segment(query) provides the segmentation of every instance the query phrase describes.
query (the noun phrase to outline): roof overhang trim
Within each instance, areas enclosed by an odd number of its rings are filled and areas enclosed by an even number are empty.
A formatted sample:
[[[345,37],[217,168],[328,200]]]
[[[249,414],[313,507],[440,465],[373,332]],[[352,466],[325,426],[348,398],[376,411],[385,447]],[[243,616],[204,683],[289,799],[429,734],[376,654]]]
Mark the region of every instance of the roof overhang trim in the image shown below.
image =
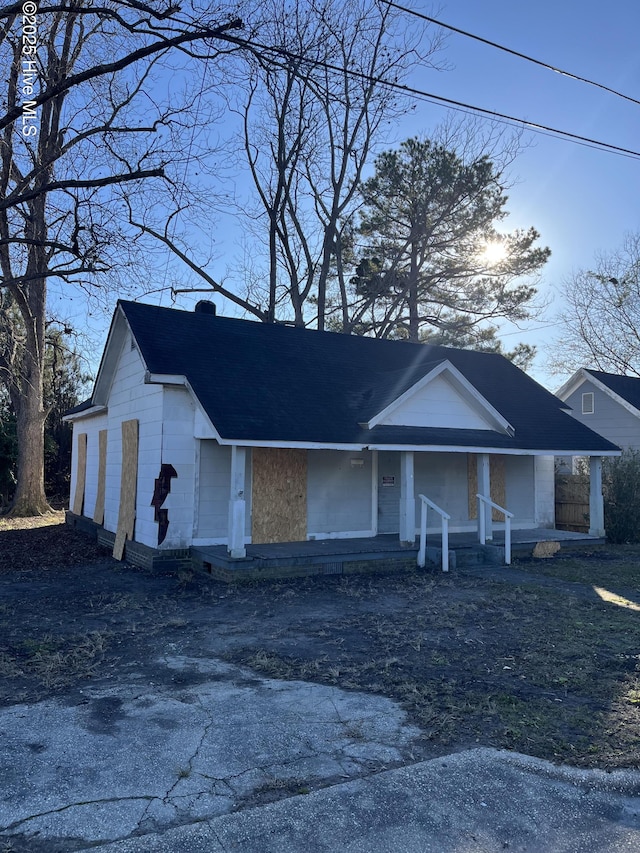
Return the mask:
[[[593,384],[597,389],[601,391],[636,417],[640,419],[640,410],[596,377],[586,368],[580,368],[556,393],[559,398],[565,400],[583,385],[587,381]]]
[[[94,405],[79,412],[68,414],[63,416],[62,420],[66,422],[73,422],[97,416],[108,412],[108,407],[104,405]]]

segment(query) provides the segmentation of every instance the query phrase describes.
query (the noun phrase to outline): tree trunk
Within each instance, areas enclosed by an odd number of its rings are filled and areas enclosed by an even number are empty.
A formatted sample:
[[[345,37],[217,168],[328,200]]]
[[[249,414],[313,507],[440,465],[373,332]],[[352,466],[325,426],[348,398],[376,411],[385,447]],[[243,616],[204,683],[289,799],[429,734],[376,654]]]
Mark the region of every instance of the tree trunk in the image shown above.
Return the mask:
[[[18,450],[17,477],[17,488],[9,512],[13,516],[29,516],[40,515],[52,511],[45,494],[44,481],[44,424],[46,416],[42,404],[42,395],[37,387],[30,386],[28,392],[22,397],[17,414]]]

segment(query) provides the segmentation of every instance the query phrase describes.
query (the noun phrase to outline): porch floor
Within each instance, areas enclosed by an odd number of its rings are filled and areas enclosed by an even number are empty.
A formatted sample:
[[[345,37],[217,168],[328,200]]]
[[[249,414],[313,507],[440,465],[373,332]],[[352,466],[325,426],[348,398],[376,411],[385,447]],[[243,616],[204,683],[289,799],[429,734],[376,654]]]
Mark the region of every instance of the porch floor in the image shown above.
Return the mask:
[[[396,533],[364,538],[316,540],[293,542],[246,545],[246,558],[230,558],[225,545],[207,546],[192,546],[191,555],[206,571],[223,579],[250,577],[289,576],[315,574],[340,574],[355,571],[379,571],[388,568],[407,568],[415,564],[419,543],[418,538],[413,546],[401,547]],[[528,530],[512,530],[512,553],[531,553],[537,543],[545,541],[557,542],[563,547],[577,547],[604,543],[604,539],[583,533],[561,530],[536,528]],[[451,552],[472,552],[479,547],[477,532],[450,533],[448,546]],[[493,537],[489,544],[499,547],[504,545],[504,530],[494,530]],[[433,533],[427,536],[427,545],[431,548],[441,548],[441,535]]]

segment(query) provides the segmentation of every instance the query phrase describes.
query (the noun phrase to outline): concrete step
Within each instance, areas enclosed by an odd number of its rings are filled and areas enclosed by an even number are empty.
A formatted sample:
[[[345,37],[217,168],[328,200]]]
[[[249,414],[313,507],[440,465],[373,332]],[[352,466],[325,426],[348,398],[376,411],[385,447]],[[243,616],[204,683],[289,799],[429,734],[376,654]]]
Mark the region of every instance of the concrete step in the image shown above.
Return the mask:
[[[454,569],[458,567],[465,567],[485,565],[505,565],[505,554],[504,547],[478,544],[471,546],[461,547],[449,550],[449,569]],[[438,566],[442,566],[442,548],[428,546],[426,550],[426,560]]]

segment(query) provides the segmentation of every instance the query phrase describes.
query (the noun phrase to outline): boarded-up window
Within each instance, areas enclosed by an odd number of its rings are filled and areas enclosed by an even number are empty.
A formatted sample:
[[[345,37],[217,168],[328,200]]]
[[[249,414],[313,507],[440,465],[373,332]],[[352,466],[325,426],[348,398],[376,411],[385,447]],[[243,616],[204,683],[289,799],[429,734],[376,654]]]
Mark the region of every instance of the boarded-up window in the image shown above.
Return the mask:
[[[118,522],[113,552],[114,559],[122,560],[126,539],[132,540],[134,534],[137,484],[138,440],[138,420],[130,420],[122,422],[122,462],[120,500]]]
[[[75,490],[72,508],[73,513],[77,515],[82,515],[85,491],[87,454],[87,433],[82,433],[78,435],[77,444],[77,464]]]
[[[104,520],[105,492],[106,475],[107,437],[107,430],[100,430],[99,435],[98,476],[96,502],[94,510],[93,521],[102,526]]]
[[[490,499],[495,503],[507,509],[505,505],[506,498],[505,479],[505,460],[504,455],[490,454]],[[477,519],[477,500],[476,496],[478,492],[477,461],[477,454],[468,454],[468,483],[469,497],[468,502],[470,519]],[[494,521],[504,521],[504,515],[493,508],[492,517]]]
[[[305,450],[272,448],[254,448],[252,455],[252,543],[304,541],[307,535],[307,456]]]

